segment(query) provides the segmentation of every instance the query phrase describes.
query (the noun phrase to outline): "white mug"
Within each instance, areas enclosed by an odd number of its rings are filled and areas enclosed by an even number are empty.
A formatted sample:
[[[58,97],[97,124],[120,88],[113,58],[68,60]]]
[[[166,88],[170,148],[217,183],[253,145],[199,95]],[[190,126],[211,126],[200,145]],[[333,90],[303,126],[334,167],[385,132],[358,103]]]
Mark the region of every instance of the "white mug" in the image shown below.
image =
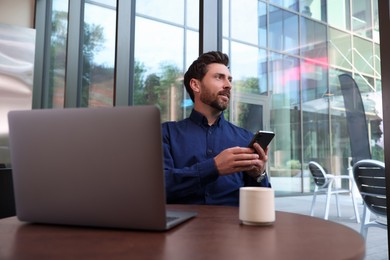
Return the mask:
[[[258,187],[241,187],[239,193],[239,218],[242,223],[248,225],[272,225],[275,221],[275,212],[274,191],[272,188]]]

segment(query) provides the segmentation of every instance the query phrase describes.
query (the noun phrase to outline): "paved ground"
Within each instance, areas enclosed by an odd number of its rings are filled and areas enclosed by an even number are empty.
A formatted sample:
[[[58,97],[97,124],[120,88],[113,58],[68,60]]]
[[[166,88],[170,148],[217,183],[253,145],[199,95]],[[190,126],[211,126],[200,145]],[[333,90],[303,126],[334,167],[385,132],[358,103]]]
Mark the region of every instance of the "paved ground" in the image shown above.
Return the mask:
[[[387,230],[374,227],[369,228],[366,243],[366,256],[365,260],[389,260],[388,253]],[[332,198],[330,207],[329,220],[345,225],[359,232],[360,232],[360,225],[356,221],[354,214],[351,197],[347,195],[339,195],[340,199],[341,217],[337,217],[335,198]],[[289,197],[276,194],[275,203],[276,210],[297,213],[307,215],[309,215],[311,206],[312,196],[297,196]],[[323,218],[325,210],[325,196],[322,195],[318,196],[314,214],[317,217]],[[361,201],[358,204],[359,213],[362,217],[363,207]]]

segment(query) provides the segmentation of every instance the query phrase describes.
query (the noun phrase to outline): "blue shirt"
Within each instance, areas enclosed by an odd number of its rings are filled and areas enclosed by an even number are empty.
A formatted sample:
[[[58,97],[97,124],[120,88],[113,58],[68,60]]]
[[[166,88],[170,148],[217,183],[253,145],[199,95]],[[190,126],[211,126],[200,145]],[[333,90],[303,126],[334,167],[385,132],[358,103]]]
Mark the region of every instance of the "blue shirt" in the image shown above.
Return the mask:
[[[267,176],[260,184],[252,177],[243,172],[239,172],[224,176],[219,176],[213,158],[226,148],[237,146],[246,148],[254,134],[249,131],[241,128],[225,120],[222,114],[213,126],[209,126],[207,119],[201,114],[193,110],[189,118],[176,122],[166,122],[162,124],[163,145],[164,153],[164,166],[166,186],[167,203],[186,204],[232,205],[237,206],[239,202],[239,188],[243,186],[259,186],[270,187]]]

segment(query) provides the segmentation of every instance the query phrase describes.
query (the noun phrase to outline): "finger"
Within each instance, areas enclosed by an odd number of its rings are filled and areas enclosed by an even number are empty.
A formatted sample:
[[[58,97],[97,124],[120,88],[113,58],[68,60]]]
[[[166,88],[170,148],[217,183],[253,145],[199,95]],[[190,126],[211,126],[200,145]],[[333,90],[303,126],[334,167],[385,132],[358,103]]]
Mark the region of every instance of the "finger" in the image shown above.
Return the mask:
[[[252,165],[256,163],[256,162],[254,161],[259,160],[260,156],[256,153],[246,153],[242,154],[238,154],[234,155],[233,161],[247,161],[248,163],[248,164]]]
[[[233,167],[238,168],[244,168],[240,170],[242,171],[253,171],[257,169],[260,169],[262,165],[262,163],[260,160],[256,159],[254,160],[237,160],[233,162]]]
[[[233,148],[229,148],[233,154],[250,154],[255,152],[255,149],[254,148],[244,147],[231,147]]]
[[[261,156],[259,157],[264,157],[266,155],[265,150],[263,150],[261,146],[257,143],[256,142],[253,146],[258,154]],[[268,149],[267,147],[266,150]]]

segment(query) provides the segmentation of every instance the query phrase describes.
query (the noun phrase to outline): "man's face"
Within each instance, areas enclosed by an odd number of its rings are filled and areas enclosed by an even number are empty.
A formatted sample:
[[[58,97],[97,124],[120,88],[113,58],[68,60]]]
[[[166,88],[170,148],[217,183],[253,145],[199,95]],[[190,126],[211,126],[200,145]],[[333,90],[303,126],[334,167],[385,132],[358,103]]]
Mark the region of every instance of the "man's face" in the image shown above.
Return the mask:
[[[232,79],[229,69],[223,64],[214,63],[207,65],[208,71],[200,83],[200,100],[204,103],[220,111],[224,110],[228,107],[230,98],[231,83]]]

